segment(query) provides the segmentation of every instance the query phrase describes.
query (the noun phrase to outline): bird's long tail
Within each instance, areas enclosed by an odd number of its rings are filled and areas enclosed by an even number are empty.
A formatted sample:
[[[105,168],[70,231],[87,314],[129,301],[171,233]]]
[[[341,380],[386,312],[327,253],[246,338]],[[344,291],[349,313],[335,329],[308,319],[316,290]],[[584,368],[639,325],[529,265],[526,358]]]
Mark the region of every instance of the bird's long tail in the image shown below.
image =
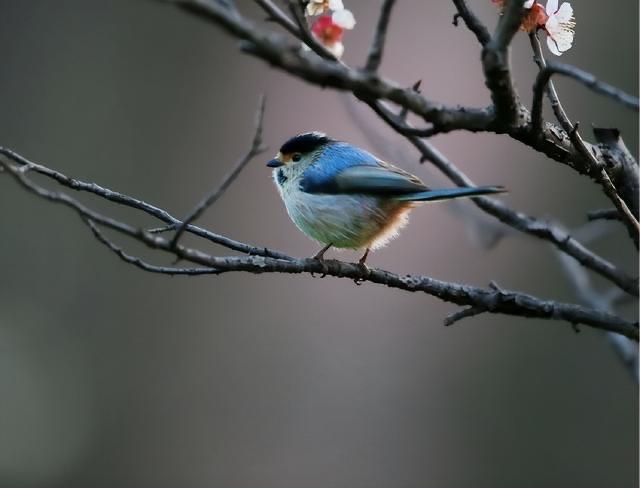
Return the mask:
[[[401,201],[417,201],[424,202],[439,201],[467,197],[472,197],[490,194],[503,193],[507,191],[504,187],[498,186],[483,186],[481,187],[465,187],[446,189],[430,190],[419,192],[405,194],[394,197],[394,199]]]

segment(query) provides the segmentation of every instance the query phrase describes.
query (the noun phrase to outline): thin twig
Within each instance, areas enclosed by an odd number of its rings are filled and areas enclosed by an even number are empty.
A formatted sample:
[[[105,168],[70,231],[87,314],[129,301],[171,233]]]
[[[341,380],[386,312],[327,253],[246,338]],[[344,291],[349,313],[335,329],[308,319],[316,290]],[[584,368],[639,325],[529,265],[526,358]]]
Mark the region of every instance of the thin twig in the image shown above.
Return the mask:
[[[640,225],[625,202],[619,195],[604,167],[589,149],[578,132],[579,125],[576,121],[574,125],[569,118],[560,101],[552,81],[548,77],[546,83],[537,81],[534,87],[535,97],[544,91],[545,86],[553,111],[562,127],[568,135],[573,145],[592,169],[592,175],[600,184],[606,194],[618,210],[631,238],[638,249],[640,234]],[[532,32],[530,39],[536,61],[543,72],[547,67],[537,34]],[[536,104],[534,108],[541,106],[541,102]],[[536,109],[541,112],[540,108]]]
[[[638,98],[628,94],[622,90],[599,80],[592,74],[573,66],[561,63],[553,62],[546,62],[546,66],[538,74],[534,86],[534,97],[532,103],[532,124],[533,130],[539,129],[542,124],[542,99],[546,86],[553,75],[557,74],[569,77],[581,83],[595,92],[609,97],[627,107],[638,111],[640,103]]]
[[[488,30],[466,4],[465,0],[452,0],[458,11],[456,15],[463,19],[468,29],[473,32],[482,46],[486,45],[491,40],[491,36]],[[454,17],[454,25],[457,25],[457,17]]]
[[[254,0],[269,16],[269,19],[277,23],[283,27],[290,33],[298,39],[302,40],[300,30],[296,24],[275,4],[270,0]]]
[[[577,297],[584,305],[605,311],[613,314],[616,302],[622,296],[617,288],[611,288],[606,292],[599,292],[586,272],[573,258],[561,253],[556,253],[561,265]],[[614,351],[625,367],[631,374],[636,382],[640,381],[640,373],[638,369],[638,346],[627,338],[615,333],[607,332],[607,336]],[[585,242],[589,242],[597,237],[601,233],[596,230],[592,230],[594,226],[584,226],[576,232]]]
[[[378,20],[374,38],[371,45],[365,66],[365,70],[373,73],[377,71],[381,63],[386,37],[386,35],[391,16],[391,12],[395,3],[395,0],[383,0],[383,2]]]
[[[450,326],[459,321],[464,319],[479,315],[487,311],[480,307],[468,307],[450,314],[445,317],[444,322],[444,326]]]
[[[59,203],[75,211],[85,222],[89,220],[137,240],[150,248],[167,252],[180,259],[200,265],[216,269],[220,272],[231,271],[242,271],[256,274],[269,273],[322,273],[326,275],[362,282],[371,282],[411,292],[422,292],[459,305],[482,307],[492,313],[567,321],[572,324],[581,324],[621,334],[638,341],[638,324],[608,313],[573,304],[540,299],[528,294],[445,282],[424,276],[401,276],[380,269],[366,269],[356,263],[348,263],[335,260],[320,261],[312,258],[283,260],[256,256],[213,256],[199,250],[180,245],[173,247],[168,240],[112,218],[104,216],[90,209],[64,193],[47,190],[27,179],[23,170],[0,160],[0,164],[26,190],[49,201]]]
[[[608,209],[601,209],[587,212],[587,221],[606,220],[620,220],[620,215],[617,209],[613,208]]]
[[[588,163],[572,144],[568,137],[564,138],[555,136],[555,127],[549,124],[542,127],[543,137],[530,131],[529,114],[526,108],[520,103],[511,79],[506,48],[501,52],[499,44],[487,45],[483,54],[483,68],[485,72],[485,82],[492,92],[492,98],[501,100],[493,107],[478,108],[472,107],[449,106],[427,99],[421,94],[378,76],[309,54],[288,38],[254,23],[244,17],[212,0],[183,0],[179,5],[187,11],[224,29],[233,36],[241,40],[241,49],[294,76],[319,86],[328,87],[350,92],[365,100],[386,100],[395,103],[432,124],[439,134],[457,130],[504,133],[556,161],[570,166],[582,174],[589,174]],[[506,26],[510,27],[508,32],[516,34],[518,18],[515,22],[504,23],[505,15],[501,21],[501,40],[508,39]],[[599,150],[599,159],[610,158],[616,162],[621,156],[619,152],[604,148]],[[520,1],[509,3],[517,8]]]
[[[7,148],[0,147],[0,153],[16,163],[20,167],[24,167],[53,180],[64,186],[73,190],[91,193],[114,203],[142,211],[151,216],[167,224],[167,230],[172,230],[183,223],[165,210],[146,202],[101,186],[95,183],[87,182],[68,176],[60,172],[34,162]],[[289,257],[282,253],[262,247],[252,246],[212,232],[194,225],[188,225],[186,231],[204,239],[232,250],[251,255],[270,257],[277,259],[288,259]]]
[[[630,277],[614,265],[584,246],[564,230],[550,222],[540,220],[510,209],[501,201],[488,197],[478,197],[472,199],[473,203],[502,222],[519,231],[547,241],[574,258],[584,266],[596,272],[614,283],[631,295],[638,296],[638,280]],[[418,150],[424,160],[429,160],[454,183],[460,186],[476,186],[473,181],[461,171],[439,151],[425,140],[418,137],[406,137]],[[386,111],[386,120],[398,117],[384,106],[380,106],[381,111]]]
[[[314,52],[324,59],[342,64],[335,55],[328,50],[325,46],[318,42],[311,32],[308,25],[303,8],[298,0],[287,0],[288,7],[298,27],[299,33],[299,38]]]
[[[120,259],[129,264],[131,264],[145,271],[161,274],[172,275],[181,275],[196,276],[206,274],[220,274],[220,271],[213,268],[205,267],[173,267],[159,266],[148,263],[140,258],[126,253],[118,246],[107,238],[92,219],[86,219],[86,223],[90,228],[96,239],[117,255]]]
[[[395,115],[389,110],[385,108],[383,102],[377,101],[373,101],[369,102],[366,102],[374,111],[379,116],[399,133],[405,136],[426,137],[430,137],[435,132],[433,127],[423,128],[416,128],[409,125],[402,120],[402,115]]]
[[[176,245],[187,226],[199,217],[222,196],[227,189],[235,180],[248,163],[257,155],[267,150],[263,145],[262,134],[265,104],[265,97],[261,94],[259,102],[259,107],[257,112],[254,136],[249,150],[235,165],[233,169],[221,182],[216,188],[211,191],[194,207],[177,228],[174,236],[171,242],[172,248]]]

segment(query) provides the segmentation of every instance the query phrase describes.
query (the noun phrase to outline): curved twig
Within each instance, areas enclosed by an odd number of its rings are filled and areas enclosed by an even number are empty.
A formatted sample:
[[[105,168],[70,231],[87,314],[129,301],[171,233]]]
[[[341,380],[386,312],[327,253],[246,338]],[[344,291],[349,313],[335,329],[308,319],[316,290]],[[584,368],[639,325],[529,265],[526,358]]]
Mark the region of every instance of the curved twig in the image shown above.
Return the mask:
[[[0,161],[0,165],[26,190],[46,200],[64,205],[78,213],[84,222],[90,221],[109,228],[138,241],[150,248],[167,252],[182,260],[214,269],[220,272],[241,271],[257,274],[268,273],[308,274],[318,273],[359,282],[371,282],[411,292],[422,292],[457,305],[479,307],[491,313],[566,321],[572,324],[581,324],[621,334],[638,341],[638,324],[611,314],[573,304],[540,299],[528,294],[497,289],[487,289],[437,280],[424,276],[401,276],[384,270],[364,268],[358,264],[332,260],[320,261],[312,258],[283,260],[259,256],[215,256],[179,244],[172,248],[169,240],[96,212],[64,193],[48,190],[30,181],[25,174],[31,168],[27,166],[19,167]]]
[[[384,0],[383,3],[377,25],[374,38],[371,45],[365,66],[365,70],[373,73],[377,71],[380,65],[382,58],[388,25],[390,21],[392,9],[395,3],[395,0]]]
[[[207,209],[211,206],[223,195],[226,190],[235,180],[241,172],[252,159],[266,150],[262,140],[262,135],[265,105],[265,98],[263,94],[260,97],[258,110],[256,116],[255,130],[250,149],[235,165],[233,169],[221,182],[217,187],[206,195],[190,212],[177,227],[175,234],[171,241],[172,247],[176,245],[187,226],[197,219]]]

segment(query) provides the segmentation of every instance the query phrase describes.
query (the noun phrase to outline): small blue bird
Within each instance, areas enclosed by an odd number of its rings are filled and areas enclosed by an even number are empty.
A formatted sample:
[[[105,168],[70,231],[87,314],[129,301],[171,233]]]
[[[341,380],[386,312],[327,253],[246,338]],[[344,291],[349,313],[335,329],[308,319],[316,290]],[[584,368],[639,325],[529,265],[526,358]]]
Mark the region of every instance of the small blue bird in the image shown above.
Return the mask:
[[[299,229],[308,236],[325,246],[313,257],[322,261],[325,252],[332,247],[366,250],[358,262],[364,266],[370,250],[384,246],[406,224],[409,211],[419,203],[505,192],[504,188],[498,186],[466,187],[448,189],[430,190],[416,177],[395,166],[380,160],[368,152],[345,142],[335,140],[319,132],[309,132],[294,136],[283,144],[275,158],[266,163],[268,167],[274,168],[273,177],[290,217]]]

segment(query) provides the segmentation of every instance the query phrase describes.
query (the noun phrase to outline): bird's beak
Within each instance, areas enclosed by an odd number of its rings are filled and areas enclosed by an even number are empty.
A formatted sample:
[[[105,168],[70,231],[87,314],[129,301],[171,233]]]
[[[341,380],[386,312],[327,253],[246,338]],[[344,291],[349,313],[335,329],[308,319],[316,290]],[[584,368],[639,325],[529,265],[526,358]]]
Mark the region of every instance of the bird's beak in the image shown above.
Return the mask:
[[[280,160],[276,158],[273,159],[267,162],[266,166],[273,168],[276,168],[284,165],[284,163]]]

